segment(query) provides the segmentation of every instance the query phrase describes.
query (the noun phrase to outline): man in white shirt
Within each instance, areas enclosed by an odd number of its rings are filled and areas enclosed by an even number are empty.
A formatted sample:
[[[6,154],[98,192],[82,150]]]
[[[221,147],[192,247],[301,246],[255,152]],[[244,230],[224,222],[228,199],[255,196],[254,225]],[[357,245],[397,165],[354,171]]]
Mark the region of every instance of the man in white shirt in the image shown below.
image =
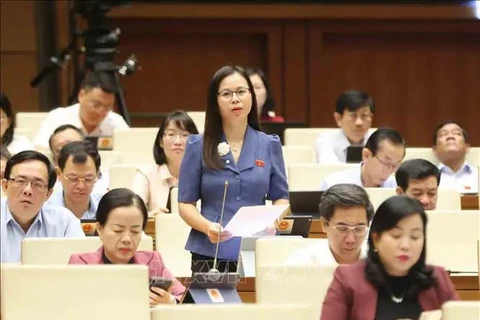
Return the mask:
[[[0,214],[1,262],[21,262],[21,245],[24,238],[41,237],[85,237],[79,221],[67,208],[44,205],[46,200],[50,197],[56,177],[54,169],[47,157],[39,152],[29,150],[18,153],[8,160],[5,170],[5,177],[2,181],[2,187],[6,197],[2,198]]]
[[[73,105],[68,107],[55,109],[49,112],[34,140],[35,147],[40,150],[48,150],[48,146],[49,139],[55,129],[64,124],[70,124],[76,126],[83,132],[85,136],[113,136],[114,129],[128,129],[129,127],[123,118],[118,114],[112,111],[115,104],[115,94],[117,89],[113,80],[113,76],[105,72],[96,71],[87,75],[79,92],[78,99],[79,103]]]
[[[393,129],[389,128],[380,128],[371,135],[362,151],[363,162],[353,169],[349,169],[333,173],[325,178],[321,185],[320,190],[326,190],[334,185],[342,183],[352,183],[364,187],[374,187],[395,188],[396,184],[395,179],[392,175],[400,165],[405,155],[405,143],[400,133]]]
[[[367,251],[366,237],[369,225],[374,216],[374,209],[365,190],[357,185],[351,184],[338,184],[328,189],[322,196],[319,207],[320,215],[326,231],[327,241],[305,248],[295,251],[288,259],[287,264],[314,264],[318,265],[345,264],[352,264],[366,257]]]
[[[436,208],[438,193],[438,187],[441,180],[441,174],[438,168],[430,162],[424,159],[411,159],[402,163],[396,172],[395,177],[397,185],[396,193],[400,195],[405,195],[411,198],[417,199],[421,203],[425,210],[435,210]]]
[[[478,169],[470,164],[466,160],[466,155],[469,151],[470,147],[469,143],[468,134],[461,126],[453,121],[446,121],[438,126],[434,136],[434,142],[433,151],[439,161],[439,168],[441,172],[441,178],[440,187],[454,187],[461,193],[478,193],[479,189],[478,182]]]
[[[319,135],[316,142],[316,158],[318,163],[346,163],[347,157],[347,148],[350,146],[364,146],[372,132],[371,128],[373,115],[375,110],[375,106],[372,97],[366,93],[358,90],[350,90],[343,93],[337,100],[334,114],[334,118],[339,128],[338,130],[330,131]]]

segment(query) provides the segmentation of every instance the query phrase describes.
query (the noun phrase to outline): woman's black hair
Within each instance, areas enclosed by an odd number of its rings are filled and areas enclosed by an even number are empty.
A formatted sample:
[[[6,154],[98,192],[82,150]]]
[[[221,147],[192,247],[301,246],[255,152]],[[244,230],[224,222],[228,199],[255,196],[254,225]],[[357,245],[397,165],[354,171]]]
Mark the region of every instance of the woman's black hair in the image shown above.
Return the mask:
[[[426,265],[426,242],[427,216],[422,206],[418,200],[403,196],[393,196],[382,203],[377,209],[372,222],[368,239],[368,254],[366,260],[365,276],[368,281],[378,288],[385,288],[389,285],[386,282],[386,272],[377,252],[375,250],[372,234],[379,236],[384,232],[392,229],[403,219],[413,215],[418,214],[422,220],[424,233],[424,242],[421,254],[417,262],[413,265],[409,271],[408,276],[411,282],[411,286],[405,293],[405,297],[412,297],[416,295],[421,291],[433,286],[436,282],[433,272],[433,268]]]
[[[121,207],[127,207],[134,206],[142,212],[143,220],[142,226],[142,230],[144,230],[147,224],[148,216],[148,211],[146,206],[143,200],[135,193],[129,189],[125,188],[117,188],[109,191],[103,196],[99,202],[97,209],[96,216],[96,220],[100,225],[105,226],[106,223],[111,212],[115,209]]]
[[[0,92],[0,106],[6,115],[10,123],[4,134],[1,138],[1,144],[7,146],[13,141],[14,132],[15,124],[15,120],[12,108],[9,100],[7,96],[2,92]]]
[[[160,144],[162,138],[165,132],[165,130],[172,121],[179,128],[187,131],[191,134],[199,134],[198,130],[194,122],[190,116],[185,112],[180,110],[176,110],[167,115],[167,117],[163,121],[160,127],[154,142],[153,151],[154,160],[158,165],[162,165],[167,163],[166,155],[164,149]]]
[[[206,167],[210,169],[215,169],[219,170],[223,168],[220,156],[218,154],[217,147],[221,140],[223,132],[222,120],[218,103],[218,90],[222,80],[231,75],[237,73],[241,75],[246,80],[251,96],[252,104],[250,112],[248,115],[248,125],[254,129],[260,131],[255,92],[249,77],[241,67],[235,66],[224,66],[215,73],[210,83],[207,94],[207,106],[205,122],[205,128],[203,146],[203,159]]]

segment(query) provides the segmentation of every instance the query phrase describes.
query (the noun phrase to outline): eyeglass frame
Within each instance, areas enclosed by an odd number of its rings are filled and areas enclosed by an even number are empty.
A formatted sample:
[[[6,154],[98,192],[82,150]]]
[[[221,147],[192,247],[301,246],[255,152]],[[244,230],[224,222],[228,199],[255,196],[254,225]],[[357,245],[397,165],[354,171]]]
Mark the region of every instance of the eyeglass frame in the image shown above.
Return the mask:
[[[390,170],[393,171],[397,170],[400,166],[401,164],[401,160],[398,164],[394,164],[388,163],[380,159],[377,155],[373,155],[381,164]]]
[[[234,95],[232,94],[236,94],[239,99],[242,99],[246,94],[251,92],[250,88],[246,87],[239,87],[241,88],[236,88],[238,89],[234,91],[227,89],[225,89],[217,93],[217,96],[221,98],[222,100],[226,101],[230,101],[232,100]],[[224,98],[221,94],[224,93],[230,93],[231,95],[232,96],[228,99]],[[237,92],[241,90],[246,90],[245,95],[240,96]]]
[[[175,141],[177,136],[179,137],[180,141],[185,142],[187,140],[190,135],[190,133],[183,135],[185,134],[171,133],[165,133],[164,132],[163,137],[172,142]],[[170,138],[167,136],[170,134],[172,134],[172,137]]]
[[[345,225],[334,225],[329,222],[330,221],[324,220],[325,224],[326,227],[330,226],[329,225],[338,233],[342,235],[347,235],[349,231],[352,231],[354,235],[358,236],[362,236],[368,233],[368,229],[369,229],[368,225],[357,225],[353,226]],[[362,233],[360,233],[356,232],[356,228],[360,228],[358,227],[365,228],[364,232]],[[340,227],[345,228],[347,229],[343,231],[338,229]]]
[[[375,114],[371,112],[367,113],[359,114],[355,112],[347,112],[346,116],[348,119],[349,120],[353,122],[357,120],[359,118],[364,122],[371,122],[374,115]]]
[[[98,180],[98,176],[95,176],[92,181],[87,181],[86,177],[76,177],[73,179],[69,178],[67,175],[63,175],[64,178],[70,183],[75,185],[79,183],[81,181],[83,181],[85,185],[90,186],[95,184]]]
[[[36,191],[40,192],[44,191],[48,189],[48,183],[46,183],[42,181],[34,180],[30,180],[22,178],[17,178],[22,180],[18,181],[16,177],[14,178],[9,178],[5,179],[8,181],[12,181],[15,186],[16,187],[23,190],[29,185],[31,186],[32,190],[36,190]]]

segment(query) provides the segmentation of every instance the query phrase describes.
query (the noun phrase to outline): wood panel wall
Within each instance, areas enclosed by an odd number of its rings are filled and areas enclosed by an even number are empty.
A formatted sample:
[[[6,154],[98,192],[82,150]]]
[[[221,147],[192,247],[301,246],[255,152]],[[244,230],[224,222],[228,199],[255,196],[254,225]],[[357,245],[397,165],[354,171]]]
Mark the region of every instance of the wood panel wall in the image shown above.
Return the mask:
[[[30,80],[37,74],[37,43],[35,27],[35,18],[34,1],[0,1],[0,39],[1,43],[0,48],[0,81],[1,91],[7,94],[12,104],[13,111],[39,111],[39,95],[38,88],[32,89],[29,84]]]
[[[144,70],[122,79],[129,110],[136,113],[152,115],[156,112],[166,112],[176,109],[205,110],[206,90],[213,72],[225,64],[249,65],[262,68],[268,73],[277,101],[277,112],[291,122],[303,122],[311,126],[334,126],[333,111],[336,98],[342,91],[352,88],[364,89],[373,96],[377,106],[373,126],[391,126],[397,128],[411,146],[430,146],[434,127],[445,119],[456,119],[469,131],[473,145],[480,145],[480,131],[477,127],[480,120],[478,93],[480,89],[480,22],[476,19],[472,8],[464,6],[439,5],[435,6],[391,5],[367,6],[363,5],[216,5],[170,4],[134,4],[128,8],[115,8],[110,13],[113,23],[122,29],[118,62],[122,61],[131,53],[136,53]],[[145,125],[148,121],[134,118],[134,125]],[[147,125],[157,125],[150,118]]]

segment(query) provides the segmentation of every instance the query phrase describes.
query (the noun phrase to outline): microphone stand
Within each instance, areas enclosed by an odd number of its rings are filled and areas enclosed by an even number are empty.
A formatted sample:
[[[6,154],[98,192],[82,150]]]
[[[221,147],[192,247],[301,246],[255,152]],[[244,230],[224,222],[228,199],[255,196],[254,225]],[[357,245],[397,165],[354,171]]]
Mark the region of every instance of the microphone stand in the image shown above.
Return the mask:
[[[224,192],[223,196],[221,213],[220,220],[220,230],[222,227],[224,212],[224,208],[226,200],[226,196],[229,184],[227,179],[224,185]],[[221,233],[219,229],[217,238],[216,249],[214,259],[213,268],[209,271],[212,272],[220,272],[217,268],[218,252],[220,240],[220,235]]]

